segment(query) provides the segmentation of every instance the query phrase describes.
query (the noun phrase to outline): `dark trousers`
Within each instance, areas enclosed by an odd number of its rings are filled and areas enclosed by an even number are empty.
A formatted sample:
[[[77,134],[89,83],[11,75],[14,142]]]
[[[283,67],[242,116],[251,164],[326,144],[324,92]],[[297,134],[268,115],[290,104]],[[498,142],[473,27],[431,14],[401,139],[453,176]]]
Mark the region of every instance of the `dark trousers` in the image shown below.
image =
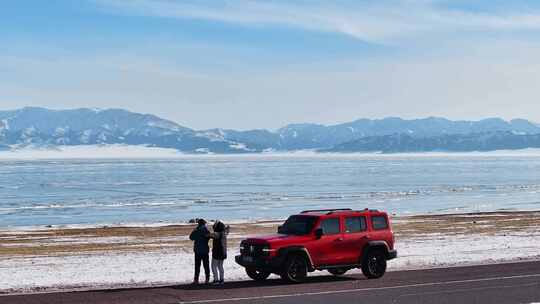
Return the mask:
[[[195,254],[195,273],[194,277],[195,281],[198,281],[200,272],[201,260],[204,268],[206,281],[207,279],[208,281],[210,276],[209,259],[209,255],[207,254]]]

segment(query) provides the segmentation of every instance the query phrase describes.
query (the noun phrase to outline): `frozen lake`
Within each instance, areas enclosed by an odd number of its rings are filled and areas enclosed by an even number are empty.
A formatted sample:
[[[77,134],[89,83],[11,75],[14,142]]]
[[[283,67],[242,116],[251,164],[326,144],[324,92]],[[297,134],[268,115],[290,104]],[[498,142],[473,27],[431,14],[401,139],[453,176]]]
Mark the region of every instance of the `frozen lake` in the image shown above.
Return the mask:
[[[540,155],[457,154],[421,155],[315,155],[189,156],[166,159],[108,159],[0,160],[0,226],[68,225],[72,224],[169,223],[184,222],[197,216],[210,219],[243,220],[281,218],[304,209],[337,207],[366,208],[380,208],[395,214],[453,213],[502,210],[523,210],[540,209]]]

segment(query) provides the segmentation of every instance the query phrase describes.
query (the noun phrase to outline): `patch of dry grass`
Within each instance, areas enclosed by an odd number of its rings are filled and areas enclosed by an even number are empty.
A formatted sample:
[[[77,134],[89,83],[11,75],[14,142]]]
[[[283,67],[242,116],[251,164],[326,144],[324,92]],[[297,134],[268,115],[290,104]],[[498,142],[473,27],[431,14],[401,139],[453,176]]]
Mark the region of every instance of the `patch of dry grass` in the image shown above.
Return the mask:
[[[0,259],[21,256],[52,256],[104,252],[139,251],[152,251],[165,249],[180,250],[190,250],[192,245],[187,237],[195,225],[172,225],[160,227],[109,227],[78,229],[57,229],[53,228],[36,231],[0,231]],[[514,232],[536,231],[540,229],[540,212],[501,212],[451,215],[430,215],[399,217],[394,218],[393,229],[397,238],[407,238],[420,237],[425,234],[442,234],[446,235],[467,234],[479,234],[490,235]],[[241,239],[249,235],[274,234],[279,223],[273,222],[257,222],[248,224],[231,224],[231,234],[229,238],[229,246],[237,246]]]
[[[540,229],[540,212],[535,211],[533,212],[503,212],[442,215],[428,215],[404,217],[400,218],[393,226],[396,236],[405,238],[428,233],[454,234],[483,234],[490,235],[520,231],[536,230]]]

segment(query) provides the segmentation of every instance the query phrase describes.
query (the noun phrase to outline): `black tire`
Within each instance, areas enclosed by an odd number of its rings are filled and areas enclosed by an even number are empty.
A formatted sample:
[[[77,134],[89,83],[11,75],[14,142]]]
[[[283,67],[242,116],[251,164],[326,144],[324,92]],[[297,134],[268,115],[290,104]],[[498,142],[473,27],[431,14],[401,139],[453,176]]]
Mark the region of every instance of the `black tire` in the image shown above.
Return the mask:
[[[285,263],[284,268],[281,273],[281,278],[287,282],[294,283],[299,283],[304,282],[307,277],[308,270],[308,266],[307,262],[305,258],[299,255],[292,255],[287,258]]]
[[[333,275],[338,276],[344,275],[348,270],[349,269],[343,268],[331,268],[333,269],[328,269],[328,272]]]
[[[267,279],[271,273],[266,271],[258,270],[260,269],[250,268],[246,268],[246,274],[252,279],[256,281],[263,281]]]
[[[382,277],[385,274],[387,266],[387,259],[384,250],[374,249],[369,251],[365,257],[361,268],[364,275],[369,279],[374,279]]]

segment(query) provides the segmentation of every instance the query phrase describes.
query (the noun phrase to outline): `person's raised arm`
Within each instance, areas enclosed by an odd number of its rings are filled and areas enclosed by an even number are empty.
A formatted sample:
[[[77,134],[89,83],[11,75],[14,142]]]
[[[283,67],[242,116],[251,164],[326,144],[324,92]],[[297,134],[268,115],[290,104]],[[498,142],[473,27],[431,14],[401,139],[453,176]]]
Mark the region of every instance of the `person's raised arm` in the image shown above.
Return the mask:
[[[201,236],[201,237],[210,238],[211,238],[210,233],[210,232],[207,227],[202,227],[201,232],[200,230]]]

